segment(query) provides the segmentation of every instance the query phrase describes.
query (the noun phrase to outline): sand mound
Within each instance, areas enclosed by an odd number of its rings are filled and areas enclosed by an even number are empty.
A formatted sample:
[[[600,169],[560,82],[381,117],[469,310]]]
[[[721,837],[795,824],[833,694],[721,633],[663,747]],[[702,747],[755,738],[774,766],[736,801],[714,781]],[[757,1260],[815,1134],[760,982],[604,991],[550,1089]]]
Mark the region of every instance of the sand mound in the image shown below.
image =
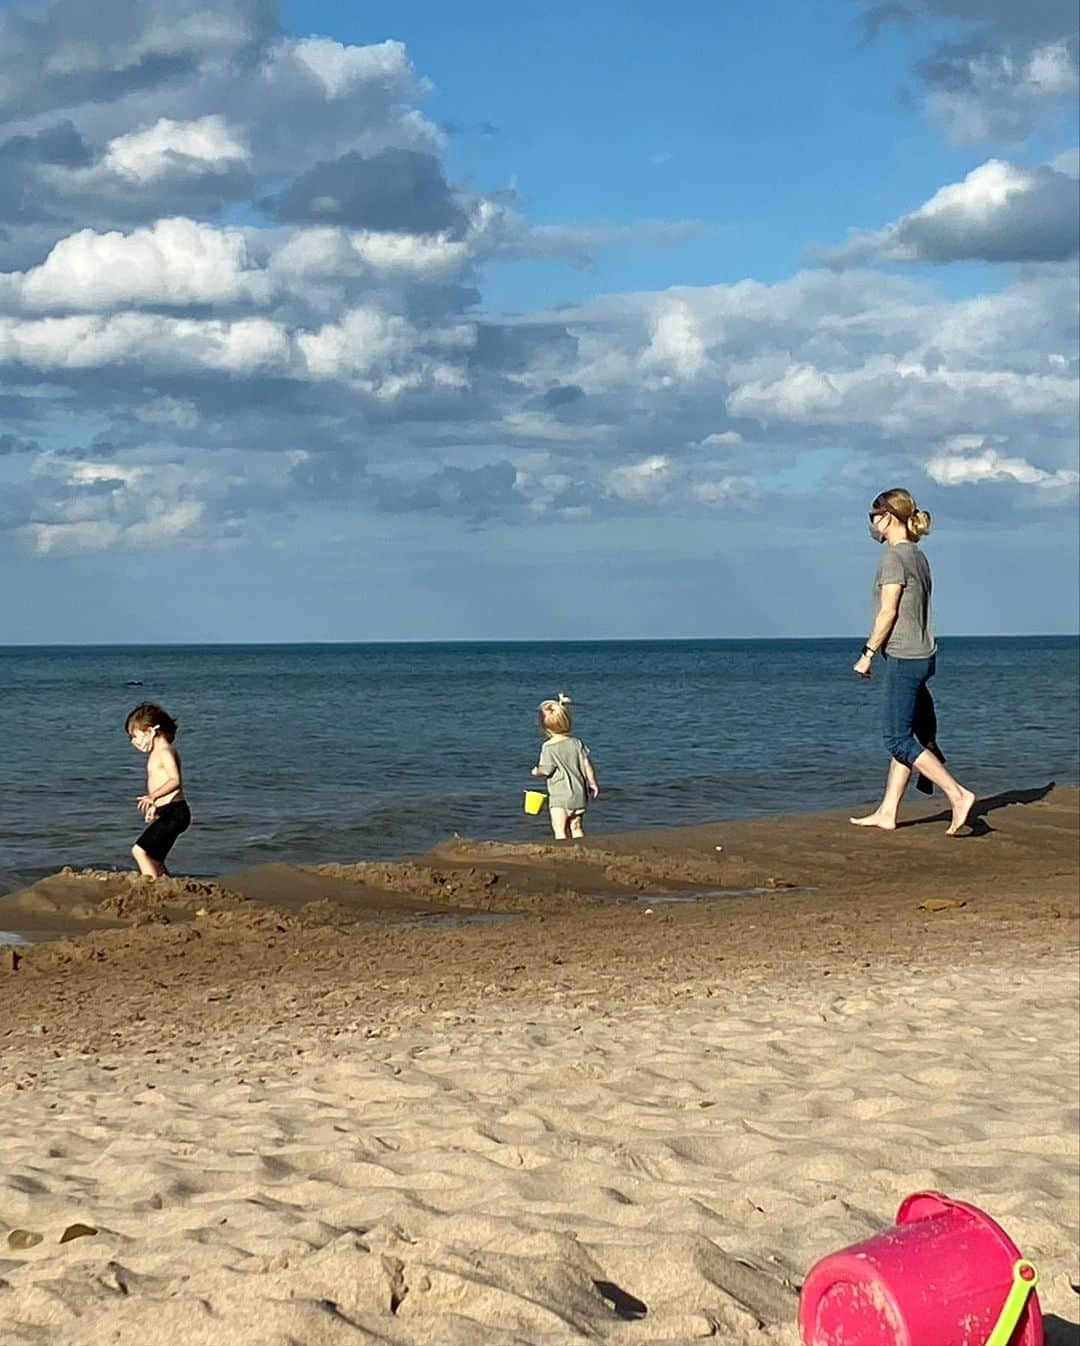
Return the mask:
[[[518,912],[579,910],[588,905],[588,899],[569,889],[553,889],[549,875],[543,875],[539,890],[528,888],[499,872],[463,863],[459,865],[430,865],[417,862],[363,862],[354,864],[325,864],[306,871],[322,878],[343,879],[371,889],[418,898],[438,907],[497,912]]]
[[[597,877],[593,887],[601,889],[620,888],[630,892],[695,887],[713,888],[742,887],[751,877],[765,885],[766,876],[745,866],[737,857],[711,847],[707,853],[695,854],[682,849],[646,849],[612,850],[586,843],[573,845],[489,842],[455,838],[440,845],[436,853],[447,858],[510,862],[515,865],[566,867],[576,873],[589,870]],[[784,881],[774,877],[772,887]]]
[[[179,876],[150,880],[136,873],[94,870],[76,870],[66,867],[55,874],[2,899],[6,919],[13,921],[18,915],[64,917],[75,920],[135,921],[169,912],[191,912],[212,902],[217,908],[234,907],[248,900],[241,893],[232,891],[218,884]]]

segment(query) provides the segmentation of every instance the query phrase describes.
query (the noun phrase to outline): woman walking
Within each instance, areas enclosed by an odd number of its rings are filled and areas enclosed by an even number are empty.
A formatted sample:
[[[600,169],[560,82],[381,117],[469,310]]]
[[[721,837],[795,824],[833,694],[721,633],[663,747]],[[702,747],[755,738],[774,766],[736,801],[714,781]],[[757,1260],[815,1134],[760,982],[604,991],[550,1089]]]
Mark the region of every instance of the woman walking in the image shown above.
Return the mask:
[[[919,509],[908,491],[894,488],[877,496],[869,513],[870,536],[886,547],[874,580],[875,623],[853,671],[863,678],[870,678],[873,659],[880,654],[886,659],[882,734],[891,759],[883,800],[874,813],[849,820],[856,825],[895,830],[898,811],[913,769],[938,786],[949,800],[953,812],[948,834],[953,836],[964,826],[976,796],[957,782],[930,747],[935,737],[934,705],[927,685],[935,672],[937,646],[932,627],[930,566],[917,543],[931,530],[931,515]]]

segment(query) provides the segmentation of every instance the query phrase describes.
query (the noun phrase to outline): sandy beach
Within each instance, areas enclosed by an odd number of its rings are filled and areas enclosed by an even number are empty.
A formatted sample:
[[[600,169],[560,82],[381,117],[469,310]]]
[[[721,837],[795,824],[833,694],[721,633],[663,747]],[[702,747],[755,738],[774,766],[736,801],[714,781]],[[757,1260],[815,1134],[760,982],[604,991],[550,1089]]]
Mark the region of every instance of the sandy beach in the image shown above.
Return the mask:
[[[858,831],[831,813],[594,838],[576,849],[453,841],[412,862],[301,869],[268,865],[205,882],[138,883],[116,875],[63,874],[0,901],[0,925],[36,942],[1,951],[0,1307],[6,1340],[21,1346],[271,1346],[355,1343],[729,1342],[795,1344],[797,1287],[818,1256],[888,1225],[907,1192],[932,1187],[986,1207],[1039,1265],[1050,1346],[1077,1341],[1078,1146],[1078,791],[1047,787],[982,802],[970,837],[946,840],[940,809],[925,805],[894,835]]]

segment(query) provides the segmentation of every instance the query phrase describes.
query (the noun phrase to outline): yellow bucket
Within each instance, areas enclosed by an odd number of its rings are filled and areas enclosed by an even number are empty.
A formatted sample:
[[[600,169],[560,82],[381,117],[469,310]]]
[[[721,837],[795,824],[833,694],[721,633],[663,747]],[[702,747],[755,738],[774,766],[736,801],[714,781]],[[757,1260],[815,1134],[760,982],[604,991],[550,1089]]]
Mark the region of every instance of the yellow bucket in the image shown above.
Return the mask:
[[[524,811],[528,814],[536,815],[540,813],[543,807],[547,797],[544,792],[533,790],[526,790],[524,793]]]

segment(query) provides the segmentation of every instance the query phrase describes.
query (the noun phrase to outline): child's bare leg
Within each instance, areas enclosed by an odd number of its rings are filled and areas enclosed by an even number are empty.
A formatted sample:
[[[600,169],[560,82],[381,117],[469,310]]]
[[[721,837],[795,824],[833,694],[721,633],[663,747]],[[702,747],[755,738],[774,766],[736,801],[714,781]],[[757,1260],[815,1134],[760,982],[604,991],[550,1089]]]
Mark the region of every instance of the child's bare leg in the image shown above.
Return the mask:
[[[568,827],[568,811],[562,807],[549,807],[549,815],[554,839],[561,840],[567,839],[569,834]]]
[[[584,837],[584,814],[578,813],[571,816],[569,820],[570,837],[574,839]]]
[[[156,878],[168,874],[165,865],[147,854],[143,848],[138,845],[134,845],[131,852],[141,874],[146,877]]]

